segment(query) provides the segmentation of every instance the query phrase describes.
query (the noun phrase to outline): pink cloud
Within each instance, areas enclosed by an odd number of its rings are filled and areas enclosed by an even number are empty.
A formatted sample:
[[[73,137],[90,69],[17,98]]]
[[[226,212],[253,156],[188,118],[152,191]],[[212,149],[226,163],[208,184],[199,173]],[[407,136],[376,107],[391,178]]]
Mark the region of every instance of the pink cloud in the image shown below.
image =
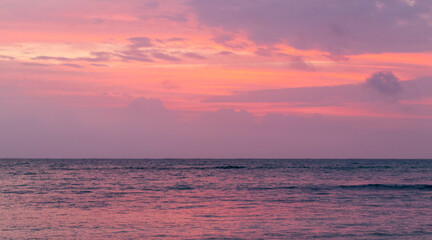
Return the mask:
[[[432,31],[429,17],[432,3],[425,1],[408,2],[401,0],[383,0],[378,4],[371,0],[335,1],[231,0],[208,1],[204,0],[167,1],[60,0],[2,0],[0,13],[1,38],[0,73],[0,157],[431,157],[432,153],[427,143],[432,141],[430,100],[432,96],[432,78],[426,77],[431,73],[427,53],[431,48]],[[281,109],[286,115],[267,114],[279,105],[305,110],[309,106],[320,110],[340,107],[349,112],[346,116],[288,114],[291,110]],[[397,115],[360,117],[348,114],[361,107],[370,112],[387,111]],[[388,52],[425,52],[421,54],[381,54]],[[373,73],[360,82],[364,73]],[[256,109],[263,109],[259,116],[255,116]],[[394,72],[376,72],[384,69]],[[322,86],[327,83],[340,85]]]

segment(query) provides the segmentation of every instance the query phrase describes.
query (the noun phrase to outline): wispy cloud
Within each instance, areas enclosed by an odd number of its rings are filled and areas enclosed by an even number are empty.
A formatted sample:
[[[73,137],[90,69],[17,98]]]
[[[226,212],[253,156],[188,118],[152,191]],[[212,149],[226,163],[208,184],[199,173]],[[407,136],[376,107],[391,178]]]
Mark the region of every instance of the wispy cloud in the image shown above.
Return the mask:
[[[202,60],[206,59],[207,58],[196,53],[190,52],[186,52],[188,53],[185,53],[182,55],[188,58]]]
[[[86,57],[70,58],[64,57],[44,56],[38,56],[31,59],[33,60],[42,60],[40,61],[53,60],[63,62],[105,62],[109,61],[112,55],[111,53],[105,52],[92,52],[90,53],[91,57]]]
[[[385,97],[392,97],[398,94],[398,99],[405,100],[427,98],[432,97],[432,78],[421,78],[408,81],[400,81],[390,72],[376,72],[366,79],[364,83],[343,85],[315,87],[286,88],[282,89],[271,89],[254,91],[232,94],[232,95],[212,97],[207,100],[209,102],[290,102],[296,104],[311,104],[323,106],[338,105],[351,102],[379,102],[388,99]]]
[[[173,62],[177,62],[181,61],[181,59],[173,56],[158,52],[155,52],[151,55],[154,57],[159,59]]]
[[[0,55],[0,59],[12,60],[16,59],[13,57],[4,55]]]

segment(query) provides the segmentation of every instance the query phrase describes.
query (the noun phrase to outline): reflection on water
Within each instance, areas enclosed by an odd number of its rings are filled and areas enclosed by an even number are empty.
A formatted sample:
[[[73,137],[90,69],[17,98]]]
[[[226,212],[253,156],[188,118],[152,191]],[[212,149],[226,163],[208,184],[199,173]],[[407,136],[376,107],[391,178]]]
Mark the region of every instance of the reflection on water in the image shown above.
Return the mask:
[[[77,239],[126,239],[130,238],[157,239],[307,239],[315,238],[358,239],[432,239],[432,161],[428,160],[228,160],[68,160],[37,160],[31,159],[15,160],[2,159],[0,163],[0,237],[14,239],[38,238]]]

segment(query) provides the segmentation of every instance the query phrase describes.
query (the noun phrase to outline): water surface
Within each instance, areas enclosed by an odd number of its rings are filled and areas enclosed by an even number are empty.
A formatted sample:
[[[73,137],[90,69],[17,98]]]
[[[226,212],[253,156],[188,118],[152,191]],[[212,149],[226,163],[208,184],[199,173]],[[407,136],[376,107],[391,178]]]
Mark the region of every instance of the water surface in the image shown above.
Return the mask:
[[[83,159],[1,159],[0,166],[0,238],[11,239],[136,239],[307,239],[321,238],[338,239],[432,239],[432,160],[318,160],[252,159],[230,160],[206,159],[135,160]]]

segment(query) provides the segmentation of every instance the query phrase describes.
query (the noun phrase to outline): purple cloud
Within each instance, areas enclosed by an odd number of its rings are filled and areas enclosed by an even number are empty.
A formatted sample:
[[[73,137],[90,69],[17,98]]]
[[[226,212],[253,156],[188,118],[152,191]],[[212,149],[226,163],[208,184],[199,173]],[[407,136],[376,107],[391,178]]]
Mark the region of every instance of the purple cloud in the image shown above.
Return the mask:
[[[242,42],[236,42],[236,40],[234,36],[233,35],[223,34],[222,35],[218,35],[213,38],[212,40],[217,43],[226,47],[233,49],[244,49],[247,45],[246,43]]]
[[[107,67],[110,65],[102,64],[90,64],[91,66],[100,67]]]
[[[146,47],[151,47],[154,45],[151,43],[151,39],[150,39],[146,37],[133,37],[135,38],[131,38],[127,39],[132,43],[129,47],[135,49]]]
[[[165,41],[171,42],[175,42],[184,41],[187,40],[185,38],[173,37],[174,38],[170,38]]]
[[[178,58],[173,56],[168,55],[163,53],[157,52],[156,52],[152,54],[152,56],[159,59],[173,62],[178,62],[182,60]]]
[[[249,112],[230,109],[224,109],[203,113],[202,117],[186,122],[177,120],[175,112],[165,108],[160,100],[148,98],[138,98],[124,108],[116,108],[88,110],[63,107],[33,97],[30,101],[21,101],[12,95],[12,99],[2,99],[0,121],[0,157],[69,157],[73,158],[96,157],[140,158],[151,157],[208,157],[212,158],[225,157],[279,157],[292,158],[299,157],[342,158],[353,157],[366,158],[371,157],[424,158],[432,156],[432,150],[429,145],[432,140],[432,124],[430,119],[405,119],[371,118],[311,116],[280,115],[272,114],[264,116],[258,124]],[[4,95],[0,88],[0,96]]]
[[[317,49],[328,52],[332,55],[348,55],[366,53],[399,52],[409,52],[426,51],[432,49],[432,27],[429,17],[432,7],[432,2],[426,0],[422,1],[416,1],[414,5],[402,0],[383,0],[378,2],[374,0],[354,0],[350,1],[340,0],[327,1],[317,0],[269,0],[220,0],[216,1],[198,0],[191,0],[190,4],[195,11],[201,23],[233,33],[240,31],[245,32],[249,38],[257,44],[269,46],[280,43],[286,43],[300,50]],[[230,39],[215,38],[215,42],[225,42]]]
[[[400,83],[398,78],[391,72],[378,72],[373,74],[373,75],[366,79],[366,85],[371,88],[375,89],[382,94],[391,95],[397,94],[402,92],[402,87]]]
[[[359,85],[341,85],[339,86],[309,87],[274,89],[260,90],[240,93],[224,96],[219,96],[210,98],[205,102],[281,102],[304,103],[314,104],[337,105],[345,101],[368,101],[367,94],[368,96],[367,90]]]
[[[39,56],[32,58],[32,60],[43,60],[41,61],[48,60],[53,60],[65,62],[79,61],[92,62],[104,62],[109,61],[112,54],[107,52],[92,52],[90,53],[91,57],[70,58],[63,57]]]
[[[74,60],[70,58],[60,57],[43,56],[38,56],[31,59],[34,60],[51,60],[62,61],[69,62],[67,61],[72,61]]]
[[[228,56],[233,55],[235,53],[228,51],[221,51],[218,53],[219,55]]]
[[[165,119],[169,119],[173,117],[172,112],[166,109],[161,100],[158,99],[141,97],[133,100],[125,109],[128,115],[133,117],[133,119],[137,119],[143,121],[162,121]]]
[[[93,57],[84,57],[78,58],[76,59],[80,61],[95,62],[105,62],[110,60],[112,54],[108,52],[92,52],[89,54]]]
[[[145,54],[140,51],[133,51],[129,50],[122,52],[123,53],[119,55],[124,61],[131,61],[148,62],[155,62]]]
[[[16,59],[13,57],[4,55],[0,55],[0,59],[12,60]]]
[[[152,39],[145,37],[134,37],[136,38],[131,38],[127,39],[132,43],[127,46],[127,50],[121,52],[116,56],[118,56],[125,61],[130,61],[153,62],[153,59],[150,57],[156,58],[162,60],[173,62],[179,62],[182,60],[177,57],[169,55],[158,50],[161,46],[157,44],[162,44],[162,48],[165,41],[180,41],[184,39],[176,38],[169,39],[167,40],[155,39],[155,43],[154,45]],[[195,58],[197,59],[201,57],[199,54],[188,53],[184,55],[191,58]],[[151,55],[151,57],[148,56]]]
[[[60,64],[63,66],[75,68],[82,68],[84,67],[78,64],[75,64],[69,63],[67,64]]]
[[[36,67],[45,67],[50,66],[49,64],[45,64],[32,62],[21,62],[20,64],[25,66]]]
[[[194,59],[201,60],[203,60],[207,58],[205,57],[200,55],[192,52],[187,52],[189,53],[184,53],[183,56]]]
[[[315,70],[314,66],[310,63],[305,61],[302,56],[288,56],[289,60],[289,64],[292,69],[303,71],[315,71]]]
[[[160,19],[162,19],[174,22],[180,23],[184,23],[188,22],[188,19],[186,15],[182,14],[173,14],[169,15],[164,15],[157,17]]]
[[[288,88],[280,89],[270,89],[239,93],[230,95],[213,97],[206,100],[208,102],[291,102],[300,106],[309,105],[319,106],[340,105],[349,102],[379,102],[384,100],[388,100],[387,97],[392,97],[397,94],[398,100],[409,100],[427,98],[432,97],[432,77],[420,78],[408,81],[400,81],[390,72],[377,72],[368,77],[363,84],[355,84],[331,86],[313,87]]]
[[[266,48],[260,47],[262,48],[258,48],[254,53],[259,56],[267,57],[271,56],[274,52],[274,49],[270,48]]]
[[[140,48],[148,48],[153,46],[153,45],[150,38],[145,37],[134,37],[136,38],[131,38],[127,39],[131,42],[131,44],[127,46],[127,50],[123,51],[117,55],[123,60],[126,61],[153,62],[151,58],[147,56],[146,51],[144,51]]]

